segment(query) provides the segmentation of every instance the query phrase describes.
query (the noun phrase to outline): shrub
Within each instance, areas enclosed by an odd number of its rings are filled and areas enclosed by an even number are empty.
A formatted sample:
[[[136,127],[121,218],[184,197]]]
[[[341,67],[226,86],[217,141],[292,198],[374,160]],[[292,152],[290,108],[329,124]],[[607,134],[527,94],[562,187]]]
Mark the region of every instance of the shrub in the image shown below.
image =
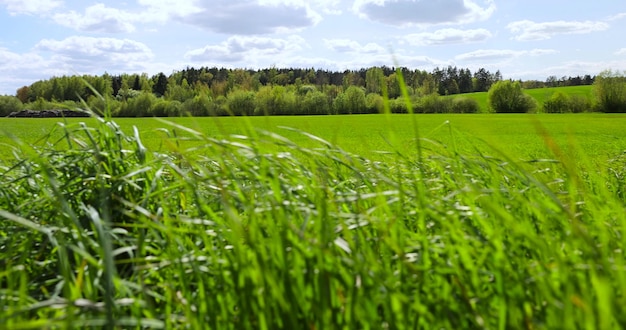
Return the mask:
[[[154,103],[151,110],[153,116],[158,117],[166,117],[167,115],[167,108],[169,104],[170,101],[164,100],[165,99],[161,99]]]
[[[131,98],[126,100],[126,102],[122,104],[119,114],[119,116],[124,117],[139,117],[152,116],[151,110],[153,105],[156,101],[156,97],[150,92],[142,92],[139,94]]]
[[[289,90],[283,86],[264,86],[255,94],[255,103],[256,107],[254,111],[254,115],[283,115],[294,114],[296,110],[295,108],[296,100],[294,92]]]
[[[421,98],[418,103],[416,107],[415,112],[422,113],[448,113],[452,112],[452,99],[448,97],[442,97],[436,94],[431,94]]]
[[[363,88],[355,86],[349,86],[344,92],[339,94],[333,103],[335,110],[336,114],[353,114],[366,113],[367,108],[366,110],[365,92]]]
[[[240,90],[236,90],[228,94],[227,101],[227,106],[229,111],[231,115],[239,116],[243,115],[250,116],[254,114],[256,102],[254,92]]]
[[[330,104],[327,95],[322,92],[318,91],[313,91],[307,93],[302,100],[300,108],[301,108],[302,114],[309,115],[324,115],[329,114],[330,108]]]
[[[549,99],[544,102],[543,107],[543,111],[546,113],[579,113],[586,112],[590,111],[593,107],[592,103],[590,99],[586,97],[578,95],[567,95],[561,92],[556,92]]]
[[[88,97],[87,102],[88,107],[97,113],[103,114],[109,111],[115,114],[119,113],[121,105],[121,102],[114,98],[109,96],[105,97],[106,98],[92,95]]]
[[[182,105],[182,111],[184,114],[188,114],[192,116],[209,116],[210,112],[212,101],[210,97],[204,94],[201,94],[185,101]]]
[[[455,97],[452,102],[452,112],[457,113],[477,113],[479,110],[479,104],[475,99],[466,97]]]
[[[397,98],[389,101],[390,109],[392,113],[408,113],[408,110],[406,105],[406,101],[401,97]]]
[[[597,76],[594,85],[599,104],[600,111],[610,113],[622,113],[626,112],[626,76],[622,73],[609,70],[601,73]]]
[[[384,102],[383,98],[380,94],[374,93],[370,93],[366,95],[366,100],[365,98],[367,111],[369,113],[375,114],[378,113],[382,113],[384,108]]]
[[[5,96],[0,96],[0,116],[6,116],[13,112],[15,112],[19,111],[23,109],[23,105],[22,103],[17,97],[13,96],[7,96],[9,95]]]
[[[591,100],[587,97],[586,97],[579,95],[571,95],[569,98],[570,104],[570,108],[571,112],[576,113],[588,112],[592,111],[592,110],[594,106]]]
[[[570,99],[567,95],[561,92],[556,92],[547,100],[543,103],[543,109],[545,113],[566,113],[571,112],[571,107],[570,109],[571,104]]]
[[[530,112],[536,108],[536,101],[530,96],[524,93],[520,83],[516,81],[515,82],[506,80],[497,82],[488,90],[488,98],[490,107],[497,113],[521,113]]]

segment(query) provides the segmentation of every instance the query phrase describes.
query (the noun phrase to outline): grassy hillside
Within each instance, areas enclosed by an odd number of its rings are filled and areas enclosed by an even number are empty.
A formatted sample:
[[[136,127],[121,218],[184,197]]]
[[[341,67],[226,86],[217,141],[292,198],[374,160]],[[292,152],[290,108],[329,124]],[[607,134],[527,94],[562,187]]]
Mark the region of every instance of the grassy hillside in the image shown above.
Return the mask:
[[[528,89],[524,91],[538,102],[538,109],[541,109],[542,105],[548,99],[556,92],[561,92],[569,96],[575,95],[585,97],[591,99],[595,97],[592,85],[588,85],[584,86],[578,86],[556,87],[548,88]],[[488,99],[488,92],[480,92],[478,93],[470,93],[458,95],[453,95],[448,97],[467,97],[472,98],[478,101],[482,113],[483,112],[489,112]]]

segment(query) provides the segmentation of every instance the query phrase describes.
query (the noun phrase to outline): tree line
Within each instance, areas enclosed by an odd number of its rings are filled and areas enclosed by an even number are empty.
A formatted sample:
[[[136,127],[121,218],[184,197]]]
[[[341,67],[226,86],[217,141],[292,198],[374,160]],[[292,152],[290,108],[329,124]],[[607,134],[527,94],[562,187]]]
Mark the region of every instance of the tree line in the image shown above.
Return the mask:
[[[478,112],[478,105],[475,101],[465,98],[450,100],[438,96],[488,91],[492,85],[502,80],[500,70],[493,73],[483,68],[474,72],[456,67],[435,68],[432,72],[383,66],[357,70],[335,71],[297,68],[231,69],[213,67],[187,68],[174,72],[168,76],[161,72],[152,76],[147,74],[93,75],[52,77],[18,89],[14,99],[0,101],[0,116],[20,108],[43,110],[61,107],[75,107],[85,101],[92,109],[109,108],[114,116],[127,117],[192,115],[197,116],[222,115],[259,115],[380,113],[385,105],[383,100],[390,100],[388,106],[392,112],[416,112],[429,113],[452,112]],[[570,86],[578,84],[593,84],[595,77],[549,77],[545,82],[529,81],[519,83],[524,87]],[[400,99],[403,86],[415,101],[415,109],[406,109],[405,103]],[[403,85],[399,81],[398,76],[403,77]]]

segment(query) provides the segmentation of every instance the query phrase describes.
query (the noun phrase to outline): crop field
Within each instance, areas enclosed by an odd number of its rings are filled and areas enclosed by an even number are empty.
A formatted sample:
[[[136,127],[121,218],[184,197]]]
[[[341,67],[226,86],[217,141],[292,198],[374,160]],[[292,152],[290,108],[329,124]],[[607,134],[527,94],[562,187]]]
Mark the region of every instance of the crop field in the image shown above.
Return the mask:
[[[380,115],[145,119],[0,119],[0,329],[72,328],[235,329],[545,329],[566,328],[609,329],[626,327],[626,257],[626,116],[601,114],[439,115]]]

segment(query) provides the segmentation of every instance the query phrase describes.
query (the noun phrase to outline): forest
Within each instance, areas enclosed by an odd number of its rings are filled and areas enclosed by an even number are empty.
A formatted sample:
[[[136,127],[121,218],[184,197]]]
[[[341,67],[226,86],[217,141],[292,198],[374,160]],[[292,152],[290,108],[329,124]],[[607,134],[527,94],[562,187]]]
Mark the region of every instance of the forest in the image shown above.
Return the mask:
[[[6,116],[13,112],[26,109],[35,111],[63,108],[70,109],[84,106],[83,102],[92,109],[101,110],[107,107],[115,117],[158,117],[189,115],[194,116],[229,115],[311,115],[334,114],[380,113],[385,99],[391,100],[389,106],[393,113],[408,113],[404,101],[400,99],[403,86],[409,95],[416,99],[414,113],[439,113],[444,112],[469,113],[478,112],[478,106],[474,100],[461,98],[443,100],[440,96],[488,91],[494,83],[503,80],[500,71],[493,73],[481,67],[477,71],[449,66],[445,68],[436,68],[431,72],[383,66],[357,70],[334,71],[296,68],[236,69],[202,67],[198,68],[188,67],[168,75],[161,72],[152,76],[147,74],[93,75],[53,77],[19,88],[14,96],[3,97],[0,101],[0,116]],[[595,77],[586,75],[573,77],[549,77],[544,81],[519,81],[521,88],[532,88],[589,85],[593,84]]]

